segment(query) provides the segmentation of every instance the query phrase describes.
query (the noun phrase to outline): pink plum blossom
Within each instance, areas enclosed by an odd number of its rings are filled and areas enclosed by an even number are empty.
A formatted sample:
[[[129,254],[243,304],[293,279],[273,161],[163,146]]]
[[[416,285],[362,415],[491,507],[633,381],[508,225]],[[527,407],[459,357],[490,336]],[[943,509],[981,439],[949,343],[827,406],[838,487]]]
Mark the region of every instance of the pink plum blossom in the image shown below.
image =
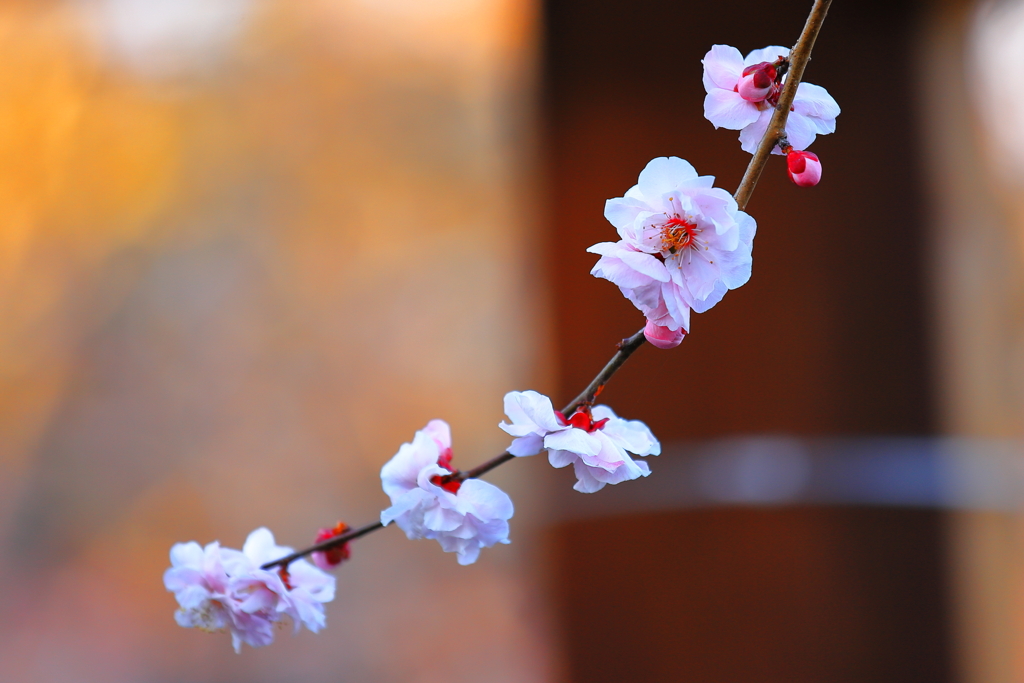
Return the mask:
[[[820,180],[822,172],[822,167],[818,156],[814,153],[796,150],[787,152],[787,171],[791,180],[800,187],[808,187],[815,186]]]
[[[690,163],[675,157],[661,157],[651,160],[640,174],[638,183],[621,197],[607,200],[604,215],[618,231],[621,240],[593,245],[588,251],[602,256],[590,273],[618,285],[623,294],[657,327],[667,328],[667,332],[690,331],[690,309],[702,314],[720,301],[726,292],[745,284],[750,277],[752,243],[756,228],[755,220],[739,209],[732,196],[724,190],[713,187],[713,176],[698,177]]]
[[[740,131],[741,148],[753,154],[766,131],[778,100],[780,87],[762,88],[764,76],[775,71],[773,66],[779,59],[788,57],[790,49],[779,46],[771,46],[750,52],[745,59],[735,47],[715,44],[702,60],[704,68],[703,81],[707,93],[704,104],[705,116],[715,126]],[[804,82],[800,82],[786,126],[786,134],[790,145],[797,150],[807,149],[817,136],[834,132],[840,107],[824,88]],[[777,146],[772,153],[782,154],[782,150]]]
[[[334,599],[335,579],[300,559],[291,563],[287,570],[264,570],[259,566],[292,553],[292,548],[276,546],[272,533],[263,527],[249,534],[242,551],[222,547],[216,541],[203,548],[196,542],[174,544],[170,552],[171,566],[164,574],[165,587],[174,594],[180,606],[174,618],[182,627],[195,627],[208,631],[230,631],[235,651],[240,652],[243,642],[255,648],[270,644],[274,637],[273,624],[286,616],[291,619],[297,632],[303,624],[314,633],[325,625],[323,604]]]
[[[476,479],[458,480],[453,478],[450,428],[443,420],[432,420],[424,429],[417,432],[412,442],[403,444],[397,454],[380,470],[383,488],[393,505],[381,513],[381,521],[385,526],[394,521],[410,539],[426,538],[438,540],[445,552],[456,552],[459,564],[468,566],[477,560],[481,548],[509,542],[509,520],[513,515],[513,505],[508,495],[492,484]]]
[[[502,422],[499,426],[514,439],[507,452],[517,456],[535,455],[544,449],[548,450],[549,463],[558,468],[573,464],[577,480],[574,489],[586,493],[596,492],[605,486],[650,475],[650,470],[646,462],[633,460],[627,453],[643,456],[660,454],[660,444],[643,422],[620,419],[607,405],[596,406],[591,410],[581,409],[568,418],[554,410],[549,398],[533,390],[521,392],[510,392],[504,397],[505,412],[512,424]]]

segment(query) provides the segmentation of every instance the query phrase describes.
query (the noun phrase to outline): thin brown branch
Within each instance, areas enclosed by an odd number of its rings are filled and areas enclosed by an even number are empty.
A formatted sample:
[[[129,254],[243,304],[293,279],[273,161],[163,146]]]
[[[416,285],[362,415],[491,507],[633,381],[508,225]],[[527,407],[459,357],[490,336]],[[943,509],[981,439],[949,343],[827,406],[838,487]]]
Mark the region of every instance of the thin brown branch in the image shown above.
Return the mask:
[[[384,527],[381,521],[372,523],[320,542],[302,550],[294,552],[286,556],[260,566],[264,569],[269,569],[278,566],[286,566],[292,562],[314,552],[328,550]]]
[[[831,0],[816,0],[800,37],[790,54],[788,77],[781,93],[776,111],[758,148],[749,163],[741,183],[734,196],[741,210],[745,209],[773,147],[784,137],[786,121],[810,54]],[[607,383],[637,348],[646,342],[642,329],[630,337],[621,341],[615,354],[582,392],[561,411],[565,415],[570,415],[582,406],[591,404]],[[383,524],[378,521],[313,545],[263,565],[263,569],[286,565],[316,551],[325,551],[382,528]],[[468,471],[453,473],[446,481],[461,481],[471,478],[477,478],[516,457],[506,451]]]
[[[646,342],[643,329],[642,329],[630,337],[622,340],[618,345],[618,350],[605,366],[591,382],[584,391],[580,394],[562,410],[563,415],[569,416],[585,404],[591,404],[595,398],[603,389],[606,384],[633,352]]]
[[[739,186],[734,195],[740,210],[745,210],[746,206],[773,149],[785,134],[785,127],[798,88],[815,42],[832,0],[815,0],[814,4],[799,39],[789,55],[788,75],[779,98],[778,104],[764,136],[750,161]]]

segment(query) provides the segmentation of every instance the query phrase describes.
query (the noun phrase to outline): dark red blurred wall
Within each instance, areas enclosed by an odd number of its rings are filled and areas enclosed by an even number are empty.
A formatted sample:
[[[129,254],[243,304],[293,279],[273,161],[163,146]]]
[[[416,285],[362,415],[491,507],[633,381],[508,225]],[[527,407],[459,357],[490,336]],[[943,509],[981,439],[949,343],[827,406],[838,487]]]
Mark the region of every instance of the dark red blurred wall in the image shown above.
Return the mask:
[[[692,335],[671,352],[642,347],[602,396],[622,415],[646,421],[663,442],[737,434],[855,435],[928,435],[934,428],[924,270],[925,249],[911,75],[915,7],[900,1],[835,0],[807,71],[806,80],[826,87],[843,107],[836,134],[818,138],[813,147],[825,164],[822,184],[808,191],[789,183],[781,159],[772,159],[748,208],[758,223],[752,280],[709,312],[692,318]],[[570,676],[573,681],[894,681],[951,681],[942,513],[935,511],[800,508],[788,510],[723,509],[575,523],[552,531],[553,595],[560,612]],[[792,45],[798,36],[811,2],[697,2],[550,0],[546,6],[545,112],[553,285],[558,294],[559,405],[575,395],[610,356],[615,341],[641,328],[644,319],[609,282],[586,276],[597,257],[584,251],[589,245],[618,238],[602,215],[604,200],[624,194],[651,157],[682,156],[731,192],[737,185],[750,156],[740,150],[736,131],[716,130],[702,116],[701,58],[713,43],[735,44],[742,52],[772,44]]]
[[[645,515],[564,526],[556,546],[555,602],[571,628],[565,640],[574,682],[822,683],[941,682],[950,680],[944,607],[935,597],[943,591],[942,578],[933,561],[934,549],[940,542],[933,512],[845,508],[819,509],[796,508],[764,510],[721,509]]]
[[[826,86],[843,108],[835,134],[818,138],[813,148],[823,159],[823,181],[812,190],[798,188],[787,179],[781,159],[772,159],[747,209],[758,222],[752,279],[706,314],[692,316],[692,336],[670,353],[644,349],[609,386],[608,397],[643,419],[663,438],[715,436],[732,433],[861,434],[925,434],[933,429],[922,263],[925,252],[909,72],[912,15],[904,2],[835,0],[806,73],[807,81]],[[614,341],[642,327],[643,319],[609,282],[586,276],[597,257],[584,251],[593,243],[618,239],[603,217],[604,200],[624,194],[651,157],[673,155],[688,159],[700,173],[717,176],[719,185],[734,191],[750,157],[739,148],[736,131],[716,130],[703,116],[702,57],[714,42],[738,46],[742,52],[772,44],[792,45],[798,36],[811,2],[604,0],[550,0],[547,13],[546,108],[554,285],[563,305],[558,308],[562,403],[575,394],[610,355]]]

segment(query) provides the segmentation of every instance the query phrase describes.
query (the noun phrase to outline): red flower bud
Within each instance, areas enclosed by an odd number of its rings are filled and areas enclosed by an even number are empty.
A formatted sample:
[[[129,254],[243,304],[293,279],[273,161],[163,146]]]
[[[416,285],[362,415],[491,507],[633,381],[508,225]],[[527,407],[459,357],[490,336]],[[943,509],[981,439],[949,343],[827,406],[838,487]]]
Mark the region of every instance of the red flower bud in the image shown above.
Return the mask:
[[[816,185],[820,181],[822,170],[820,161],[816,154],[809,152],[792,150],[787,152],[787,159],[788,173],[791,180],[800,187],[810,187]]]
[[[312,553],[312,559],[315,565],[323,570],[329,570],[334,568],[350,557],[350,552],[348,542],[325,550]],[[320,529],[315,541],[317,543],[321,542],[342,534],[349,530],[349,526],[340,521],[335,527],[328,529]]]
[[[657,348],[664,349],[669,349],[678,346],[683,340],[685,333],[681,330],[672,331],[667,327],[657,325],[648,319],[644,331],[644,335],[648,342]]]
[[[764,101],[771,93],[775,86],[775,80],[777,73],[776,69],[770,62],[764,62],[744,68],[736,87],[736,92],[745,100],[756,103]]]

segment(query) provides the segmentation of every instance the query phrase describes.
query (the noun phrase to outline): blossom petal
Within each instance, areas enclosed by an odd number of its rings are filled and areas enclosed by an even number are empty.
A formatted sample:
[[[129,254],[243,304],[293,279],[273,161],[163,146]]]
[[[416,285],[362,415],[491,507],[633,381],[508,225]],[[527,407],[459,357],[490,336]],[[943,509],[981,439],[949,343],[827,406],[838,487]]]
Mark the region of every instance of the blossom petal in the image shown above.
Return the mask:
[[[660,201],[663,195],[676,189],[680,182],[696,178],[697,174],[692,165],[686,161],[677,157],[658,157],[651,160],[639,175],[638,185],[647,201]]]
[[[533,432],[538,434],[565,428],[557,420],[553,406],[549,397],[532,390],[520,392],[514,391],[506,394],[503,400],[503,405],[505,413],[512,421],[514,425],[522,425],[531,426]],[[507,432],[514,436],[524,435]]]
[[[704,116],[717,128],[740,130],[757,120],[760,114],[756,105],[743,99],[738,93],[731,91],[716,89],[708,93],[704,100]]]
[[[773,108],[760,112],[757,120],[741,130],[739,137],[741,144],[741,149],[751,154],[754,154],[766,132],[774,111]]]
[[[591,271],[592,275],[608,280],[621,287],[635,289],[647,286],[656,281],[649,276],[625,263],[616,256],[603,256],[594,266]],[[618,254],[627,250],[618,250]]]
[[[439,505],[427,507],[423,512],[423,525],[432,531],[451,531],[459,528],[463,521],[464,514],[455,510],[447,509]]]
[[[422,431],[430,437],[443,448],[450,448],[452,443],[450,428],[448,424],[442,420],[436,419],[429,422]]]
[[[440,452],[437,442],[430,436],[422,431],[418,431],[411,443],[402,444],[397,454],[382,467],[380,474],[384,491],[392,500],[417,486],[418,476],[424,467],[436,465]]]
[[[381,512],[380,518],[383,525],[386,526],[423,503],[429,503],[436,499],[436,497],[427,492],[417,488],[409,491],[393,500],[393,505]]]
[[[570,451],[554,449],[550,449],[548,455],[549,463],[556,468],[561,468],[573,463],[577,459],[577,455]]]
[[[611,439],[627,451],[643,456],[660,454],[660,444],[644,423],[640,421],[619,419],[610,421],[603,431]],[[595,418],[599,414],[596,406],[594,412]]]
[[[602,489],[606,484],[594,477],[593,468],[588,467],[578,459],[574,463],[574,471],[578,480],[572,488],[583,493],[593,493]]]
[[[651,279],[663,282],[669,281],[670,277],[664,264],[651,254],[624,249],[620,249],[617,256],[622,262],[635,271]]]
[[[481,520],[495,519],[506,520],[511,518],[514,513],[514,507],[510,497],[498,487],[488,482],[477,479],[468,479],[462,483],[459,493],[460,502],[464,503],[466,510]]]
[[[550,434],[545,437],[545,447],[558,450],[568,450],[577,453],[596,455],[600,452],[600,442],[583,430],[574,428],[564,431]]]
[[[835,119],[841,112],[839,105],[825,88],[805,82],[801,82],[798,87],[793,106],[796,112],[823,120],[831,120],[832,130],[827,132],[834,132]]]
[[[202,547],[197,543],[193,541],[188,543],[178,543],[171,547],[170,558],[172,567],[190,567],[195,569],[199,569],[203,566],[204,554]]]
[[[780,57],[788,57],[790,51],[789,48],[778,46],[769,46],[764,48],[752,51],[744,58],[743,63],[744,67],[750,66],[764,62],[774,63]]]
[[[786,133],[789,143],[793,149],[800,150],[804,150],[812,144],[816,136],[816,130],[811,118],[800,114],[794,111],[790,113],[786,125]]]
[[[523,457],[535,455],[543,449],[543,436],[535,434],[530,435],[514,439],[507,451],[513,455],[519,457]],[[501,423],[499,426],[507,431],[505,423]]]
[[[621,230],[632,226],[639,213],[643,211],[649,211],[649,206],[641,200],[628,197],[621,197],[607,200],[605,205],[604,216],[614,227]]]
[[[702,61],[704,69],[704,84],[707,91],[711,93],[712,86],[729,91],[733,90],[737,84],[744,68],[743,58],[739,50],[734,47],[726,45],[713,45]]]
[[[293,552],[292,548],[276,545],[272,532],[263,526],[249,534],[241,552],[257,566],[280,558]]]

